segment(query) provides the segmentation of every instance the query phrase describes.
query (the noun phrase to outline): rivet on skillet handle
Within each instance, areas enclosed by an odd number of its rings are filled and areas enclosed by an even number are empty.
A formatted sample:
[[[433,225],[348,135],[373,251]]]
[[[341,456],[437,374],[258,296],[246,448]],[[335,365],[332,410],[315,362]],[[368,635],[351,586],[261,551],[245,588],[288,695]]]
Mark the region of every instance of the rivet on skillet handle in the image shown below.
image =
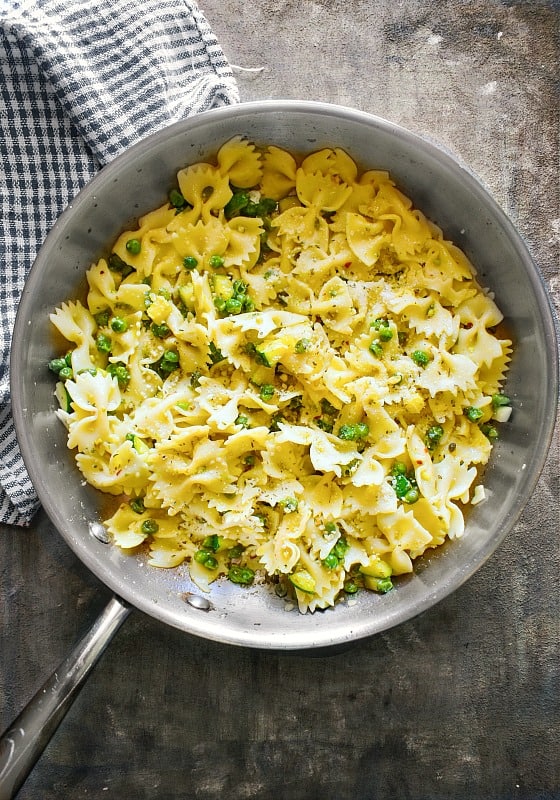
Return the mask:
[[[117,597],[113,597],[90,629],[67,658],[59,666],[0,739],[0,800],[7,800],[14,798],[74,701],[88,676],[112,638],[131,611],[130,607]]]

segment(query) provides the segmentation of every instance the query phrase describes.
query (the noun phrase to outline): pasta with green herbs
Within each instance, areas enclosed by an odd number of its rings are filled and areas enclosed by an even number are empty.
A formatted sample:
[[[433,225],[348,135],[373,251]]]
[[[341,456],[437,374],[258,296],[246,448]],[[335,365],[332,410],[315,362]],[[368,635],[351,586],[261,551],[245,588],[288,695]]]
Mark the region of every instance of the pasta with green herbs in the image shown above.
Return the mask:
[[[245,585],[268,579],[303,612],[325,608],[363,588],[385,593],[393,587],[393,577],[410,572],[415,558],[464,532],[464,508],[485,498],[477,472],[489,459],[499,422],[507,421],[512,407],[502,390],[512,343],[498,334],[502,315],[491,296],[480,287],[467,257],[398,190],[387,171],[363,172],[342,149],[325,149],[298,160],[276,146],[260,147],[238,136],[222,145],[214,163],[198,163],[182,169],[166,204],[141,218],[136,229],[120,234],[109,255],[89,268],[87,301],[68,300],[50,318],[70,346],[69,353],[50,362],[58,377],[59,417],[68,429],[68,444],[87,483],[115,497],[115,510],[105,524],[115,543],[129,553],[148,546],[151,566],[171,569],[187,562],[193,581],[205,591],[218,578]]]

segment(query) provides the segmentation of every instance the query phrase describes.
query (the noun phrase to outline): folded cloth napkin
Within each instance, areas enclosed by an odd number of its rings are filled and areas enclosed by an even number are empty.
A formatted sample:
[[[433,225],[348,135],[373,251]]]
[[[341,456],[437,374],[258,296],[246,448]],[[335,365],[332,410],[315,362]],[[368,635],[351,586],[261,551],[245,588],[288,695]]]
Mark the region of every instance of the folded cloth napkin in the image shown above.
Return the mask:
[[[81,187],[103,166],[131,144],[173,122],[209,108],[239,102],[238,91],[231,70],[216,39],[197,5],[190,0],[142,0],[141,4],[123,0],[0,0],[0,309],[0,522],[28,525],[39,504],[19,453],[11,415],[9,387],[9,351],[16,309],[26,275],[48,230]]]

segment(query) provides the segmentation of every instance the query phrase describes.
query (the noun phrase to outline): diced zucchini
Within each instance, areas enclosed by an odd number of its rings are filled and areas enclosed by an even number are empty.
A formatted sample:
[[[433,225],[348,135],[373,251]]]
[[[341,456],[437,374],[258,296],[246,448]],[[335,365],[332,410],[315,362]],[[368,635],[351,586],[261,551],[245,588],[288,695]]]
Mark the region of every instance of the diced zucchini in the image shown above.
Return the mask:
[[[315,580],[307,570],[299,570],[289,576],[289,579],[296,589],[298,589],[306,593],[314,593],[316,584]]]
[[[150,450],[149,446],[138,436],[134,435],[132,444],[134,448],[138,454],[144,454]]]
[[[251,382],[257,386],[261,386],[267,384],[274,384],[274,370],[268,367],[264,366],[256,367],[251,376]]]
[[[188,284],[179,287],[178,291],[180,299],[188,311],[194,311],[194,290],[192,284]]]
[[[364,585],[366,589],[384,594],[390,591],[393,587],[393,583],[389,577],[383,578],[375,577],[367,575],[364,575]]]
[[[215,274],[213,277],[213,288],[216,296],[222,299],[227,300],[233,296],[233,287],[231,279],[227,275]]]
[[[64,411],[71,414],[73,410],[71,405],[72,399],[70,395],[63,382],[59,381],[61,382],[57,382],[55,389],[55,395],[59,404],[60,408]]]
[[[261,343],[256,349],[256,350],[263,365],[270,367],[274,367],[289,350],[288,344],[280,338]]]
[[[378,578],[386,578],[392,576],[392,568],[387,562],[377,557],[373,557],[368,564],[360,567],[360,572],[367,576]]]

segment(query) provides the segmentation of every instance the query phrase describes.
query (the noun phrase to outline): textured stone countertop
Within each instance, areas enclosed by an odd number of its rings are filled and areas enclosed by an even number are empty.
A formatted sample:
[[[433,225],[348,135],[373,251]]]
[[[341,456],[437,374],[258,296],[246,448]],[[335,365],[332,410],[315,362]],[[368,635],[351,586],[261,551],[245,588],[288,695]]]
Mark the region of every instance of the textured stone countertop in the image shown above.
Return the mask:
[[[190,637],[136,612],[122,628],[18,796],[23,800],[74,800],[104,798],[160,800],[278,798],[285,800],[516,800],[558,800],[560,793],[559,451],[557,435],[537,489],[511,534],[485,565],[466,584],[429,611],[392,630],[335,655],[312,657],[232,648]],[[200,4],[236,71],[242,99],[295,98],[329,101],[372,112],[436,140],[468,164],[515,223],[528,244],[558,308],[560,304],[559,62],[560,8],[558,1],[460,0],[201,0]],[[109,591],[81,565],[40,511],[29,531],[0,529],[0,727],[7,725],[107,602]]]

